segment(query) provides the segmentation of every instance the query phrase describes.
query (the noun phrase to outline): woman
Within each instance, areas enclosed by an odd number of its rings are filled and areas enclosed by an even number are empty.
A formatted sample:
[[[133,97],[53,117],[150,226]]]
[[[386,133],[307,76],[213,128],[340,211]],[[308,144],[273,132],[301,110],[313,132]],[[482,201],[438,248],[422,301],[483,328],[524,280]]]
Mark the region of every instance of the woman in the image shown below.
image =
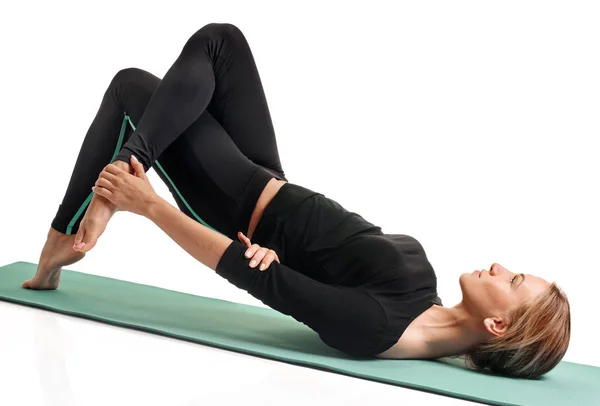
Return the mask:
[[[162,80],[140,69],[119,70],[107,89],[98,112],[87,133],[64,198],[53,221],[34,278],[23,283],[23,288],[57,289],[62,267],[80,260],[95,244],[112,215],[119,209],[148,217],[190,254],[223,277],[277,311],[289,315],[313,329],[327,345],[354,356],[404,359],[465,355],[474,366],[517,377],[537,377],[552,369],[565,354],[570,339],[570,310],[566,297],[557,286],[533,275],[515,274],[495,262],[489,269],[461,275],[459,281],[464,299],[452,308],[443,307],[436,290],[436,276],[420,243],[409,235],[383,234],[381,229],[321,194],[287,182],[278,154],[276,140],[263,89],[248,43],[240,30],[232,24],[210,24],[201,28],[187,41],[181,53]],[[174,196],[180,211],[155,194],[144,172],[153,166]]]

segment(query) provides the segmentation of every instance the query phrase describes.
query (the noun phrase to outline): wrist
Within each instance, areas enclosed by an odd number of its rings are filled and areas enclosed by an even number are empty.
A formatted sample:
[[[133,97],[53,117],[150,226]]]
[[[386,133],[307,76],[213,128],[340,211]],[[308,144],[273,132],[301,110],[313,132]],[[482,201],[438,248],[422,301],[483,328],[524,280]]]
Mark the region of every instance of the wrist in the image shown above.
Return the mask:
[[[161,207],[168,203],[158,195],[155,195],[145,206],[145,210],[143,216],[156,223],[157,217]]]

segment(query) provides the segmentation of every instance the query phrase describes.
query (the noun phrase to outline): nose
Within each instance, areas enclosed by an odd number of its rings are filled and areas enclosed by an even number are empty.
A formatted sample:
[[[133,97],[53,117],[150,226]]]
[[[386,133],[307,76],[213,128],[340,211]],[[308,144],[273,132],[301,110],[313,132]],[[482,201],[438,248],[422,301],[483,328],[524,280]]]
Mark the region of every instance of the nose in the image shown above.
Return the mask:
[[[494,275],[498,275],[501,273],[507,272],[511,273],[508,270],[499,264],[494,262],[490,268],[490,274]]]

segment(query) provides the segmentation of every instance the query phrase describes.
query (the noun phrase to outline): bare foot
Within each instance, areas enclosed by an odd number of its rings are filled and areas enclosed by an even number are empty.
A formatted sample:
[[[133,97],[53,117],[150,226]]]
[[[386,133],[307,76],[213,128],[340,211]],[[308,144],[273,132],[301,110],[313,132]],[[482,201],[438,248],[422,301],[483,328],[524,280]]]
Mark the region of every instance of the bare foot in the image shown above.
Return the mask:
[[[75,238],[73,249],[79,252],[86,253],[92,249],[96,244],[98,239],[104,231],[112,215],[119,209],[107,199],[98,195],[94,195],[80,224],[80,226]],[[128,164],[122,161],[118,160],[113,162],[114,165],[130,173],[133,173],[133,168]]]
[[[77,252],[72,249],[75,236],[63,234],[50,227],[47,239],[42,251],[38,265],[37,271],[33,279],[26,281],[22,284],[23,288],[42,290],[56,289],[59,284],[61,271],[63,266],[70,265],[82,259],[86,253]]]
[[[77,234],[76,234],[71,248],[77,252],[86,253],[92,249],[96,244],[98,239],[104,231],[110,219],[117,210],[117,209],[112,203],[102,196],[94,195],[80,224]]]

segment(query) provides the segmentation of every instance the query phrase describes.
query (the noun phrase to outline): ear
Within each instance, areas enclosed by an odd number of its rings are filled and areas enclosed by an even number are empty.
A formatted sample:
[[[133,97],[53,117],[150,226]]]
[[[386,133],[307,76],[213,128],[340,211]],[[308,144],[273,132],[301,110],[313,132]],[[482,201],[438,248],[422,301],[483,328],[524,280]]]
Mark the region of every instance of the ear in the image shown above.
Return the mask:
[[[504,317],[489,317],[484,320],[484,325],[486,330],[491,334],[495,336],[499,336],[505,333],[508,326],[508,319]]]

